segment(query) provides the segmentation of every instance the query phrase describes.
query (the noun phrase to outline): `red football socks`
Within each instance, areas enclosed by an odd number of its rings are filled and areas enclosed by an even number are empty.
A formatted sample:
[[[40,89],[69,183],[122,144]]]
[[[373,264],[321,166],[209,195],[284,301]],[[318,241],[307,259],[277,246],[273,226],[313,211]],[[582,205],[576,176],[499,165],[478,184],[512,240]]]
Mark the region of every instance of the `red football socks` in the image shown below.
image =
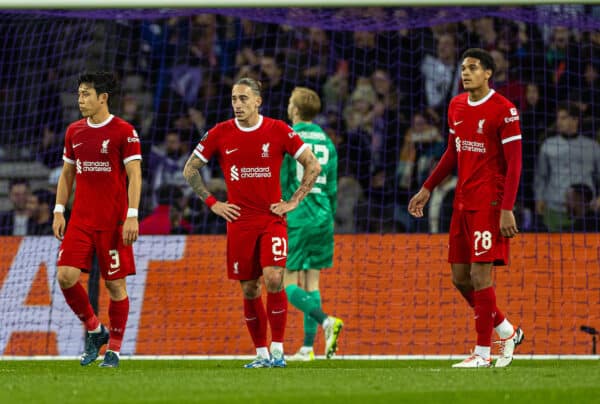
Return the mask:
[[[84,324],[87,330],[90,331],[97,329],[100,323],[94,312],[89,300],[88,294],[79,281],[71,287],[66,289],[61,289],[67,303],[72,310]]]
[[[271,328],[272,336],[272,341],[277,342],[283,342],[287,318],[288,300],[285,290],[274,293],[267,293],[267,314]]]
[[[260,296],[254,299],[244,299],[244,314],[247,327],[256,348],[267,347],[267,314],[261,298]]]
[[[474,292],[475,312],[475,322],[477,334],[477,346],[491,346],[491,340],[494,324],[494,315],[496,307],[496,298],[493,286]]]
[[[475,306],[474,299],[474,293],[476,293],[472,290],[465,292],[459,290],[459,291],[463,297],[472,308],[476,307]],[[505,320],[505,316],[500,309],[496,306],[495,309],[495,313],[493,326],[496,327],[500,324]]]
[[[110,323],[109,334],[110,332],[108,347],[107,349],[116,352],[120,352],[129,312],[129,300],[127,296],[125,299],[118,301],[111,300],[109,304],[109,315]]]

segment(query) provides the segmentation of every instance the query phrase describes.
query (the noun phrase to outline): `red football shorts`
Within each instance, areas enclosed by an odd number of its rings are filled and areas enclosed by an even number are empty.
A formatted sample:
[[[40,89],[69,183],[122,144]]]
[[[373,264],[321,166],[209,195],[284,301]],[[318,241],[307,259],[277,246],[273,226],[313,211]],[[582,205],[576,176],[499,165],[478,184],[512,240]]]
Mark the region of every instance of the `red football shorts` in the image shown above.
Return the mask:
[[[502,236],[500,232],[500,209],[488,209],[490,210],[468,211],[454,210],[451,220],[449,235],[449,254],[448,261],[451,263],[461,263],[468,264],[476,262],[492,262],[496,265],[506,265],[509,260],[509,239]]]
[[[270,266],[285,267],[287,255],[287,225],[283,219],[275,218],[261,219],[263,220],[250,223],[248,221],[227,223],[227,258],[228,278],[235,280],[254,280],[262,276],[262,268]]]
[[[70,224],[67,229],[59,250],[57,262],[57,266],[70,266],[78,268],[85,272],[90,271],[93,256],[95,252],[98,258],[100,272],[104,280],[111,280],[120,279],[136,273],[132,246],[124,246],[122,236],[122,225],[112,231],[99,231]]]

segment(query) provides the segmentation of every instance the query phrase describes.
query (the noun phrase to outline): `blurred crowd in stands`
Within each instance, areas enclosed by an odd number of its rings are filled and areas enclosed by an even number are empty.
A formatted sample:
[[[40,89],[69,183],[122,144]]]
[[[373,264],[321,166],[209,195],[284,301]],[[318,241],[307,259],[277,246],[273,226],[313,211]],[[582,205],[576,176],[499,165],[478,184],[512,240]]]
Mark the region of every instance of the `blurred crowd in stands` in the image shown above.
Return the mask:
[[[460,54],[469,47],[489,49],[498,67],[491,86],[511,100],[519,109],[523,140],[523,170],[516,211],[520,231],[598,231],[600,165],[600,29],[592,31],[485,17],[429,27],[391,31],[334,31],[255,22],[232,17],[207,14],[156,21],[110,21],[88,39],[90,45],[107,43],[104,65],[88,65],[118,72],[123,89],[110,110],[133,124],[141,135],[144,158],[144,194],[141,209],[141,234],[224,234],[226,224],[194,196],[181,174],[186,160],[203,133],[219,121],[231,118],[230,93],[232,83],[245,75],[263,81],[263,115],[286,120],[288,97],[295,86],[309,86],[322,96],[323,110],[316,120],[337,145],[339,157],[339,207],[336,219],[337,233],[374,232],[447,232],[456,178],[450,176],[432,195],[425,220],[416,220],[407,214],[407,203],[445,151],[447,139],[446,109],[450,99],[460,92]],[[39,161],[54,170],[62,165],[62,146],[65,126],[77,117],[75,88],[62,88],[65,58],[49,59],[37,98],[35,134],[27,144],[2,134],[3,160],[13,144],[24,145],[11,155]],[[52,180],[48,189],[31,190],[26,179],[11,179],[8,193],[14,209],[1,215],[1,234],[51,234]],[[225,201],[227,188],[216,164],[210,164],[201,173],[212,194]],[[598,7],[582,7],[575,12],[600,14]],[[9,67],[2,77],[11,75]]]

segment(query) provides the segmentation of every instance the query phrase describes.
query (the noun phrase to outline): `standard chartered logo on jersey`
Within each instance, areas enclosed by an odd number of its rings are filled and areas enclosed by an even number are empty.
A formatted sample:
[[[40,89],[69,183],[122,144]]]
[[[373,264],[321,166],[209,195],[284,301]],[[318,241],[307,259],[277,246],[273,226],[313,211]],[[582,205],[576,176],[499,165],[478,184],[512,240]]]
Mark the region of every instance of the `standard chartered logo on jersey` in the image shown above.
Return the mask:
[[[235,164],[230,169],[230,177],[231,181],[239,181],[240,179],[259,178],[271,178],[272,174],[271,170],[269,166],[259,167],[242,167],[238,168]]]
[[[82,161],[78,158],[76,161],[76,170],[78,174],[82,174],[85,172],[111,172],[112,168],[109,161]]]
[[[486,153],[485,143],[480,142],[465,140],[461,140],[458,136],[455,140],[455,146],[457,152],[465,152]]]

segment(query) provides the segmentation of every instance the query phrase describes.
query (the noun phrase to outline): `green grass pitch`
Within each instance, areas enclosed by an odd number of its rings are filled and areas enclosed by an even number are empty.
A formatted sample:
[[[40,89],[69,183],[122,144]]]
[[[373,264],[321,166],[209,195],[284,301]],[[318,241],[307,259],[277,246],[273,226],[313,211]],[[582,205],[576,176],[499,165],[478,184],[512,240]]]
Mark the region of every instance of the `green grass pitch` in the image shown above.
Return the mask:
[[[322,403],[446,403],[600,403],[600,361],[536,360],[517,360],[507,369],[451,369],[453,361],[367,360],[320,360],[308,363],[292,363],[285,369],[242,369],[244,361],[160,360],[122,360],[119,369],[102,369],[97,367],[98,361],[89,367],[81,368],[77,361],[0,361],[0,403],[176,403],[204,402],[217,403],[298,403],[311,404]]]

